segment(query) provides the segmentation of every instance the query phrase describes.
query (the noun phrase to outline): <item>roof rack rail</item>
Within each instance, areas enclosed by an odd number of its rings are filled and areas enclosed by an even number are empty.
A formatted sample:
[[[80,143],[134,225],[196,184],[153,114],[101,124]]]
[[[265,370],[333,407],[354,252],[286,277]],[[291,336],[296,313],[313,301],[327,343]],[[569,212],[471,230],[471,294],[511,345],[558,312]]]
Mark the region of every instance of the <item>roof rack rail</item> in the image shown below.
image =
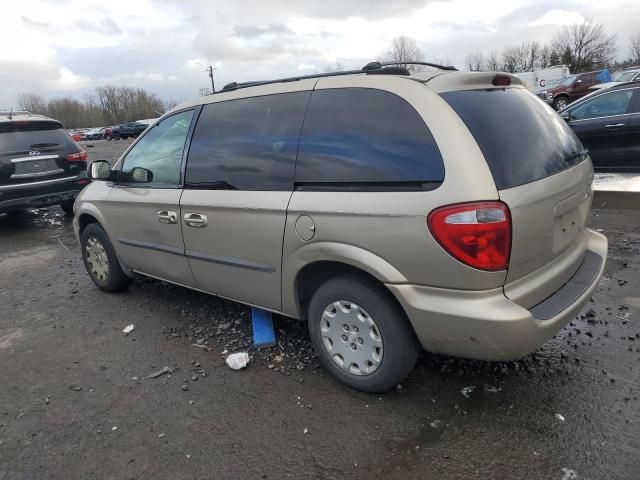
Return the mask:
[[[0,110],[0,116],[6,116],[11,120],[14,115],[25,115],[32,116],[31,112],[27,110],[15,110],[11,109],[9,110]]]
[[[454,67],[450,66],[446,66],[425,62],[409,62],[370,62],[361,69],[355,70],[349,70],[290,77],[262,81],[236,82],[231,82],[224,86],[222,90],[216,93],[232,91],[237,89],[269,84],[290,82],[308,79],[341,76],[357,74],[374,74],[397,75],[410,75],[410,71],[404,65],[423,65],[445,70],[458,70]]]
[[[406,69],[406,65],[418,65],[427,66],[438,69],[442,70],[453,71],[458,71],[457,67],[450,66],[446,66],[434,63],[429,62],[417,61],[395,61],[391,62],[372,62],[367,65],[378,64],[382,67],[385,67],[397,65],[404,66]]]

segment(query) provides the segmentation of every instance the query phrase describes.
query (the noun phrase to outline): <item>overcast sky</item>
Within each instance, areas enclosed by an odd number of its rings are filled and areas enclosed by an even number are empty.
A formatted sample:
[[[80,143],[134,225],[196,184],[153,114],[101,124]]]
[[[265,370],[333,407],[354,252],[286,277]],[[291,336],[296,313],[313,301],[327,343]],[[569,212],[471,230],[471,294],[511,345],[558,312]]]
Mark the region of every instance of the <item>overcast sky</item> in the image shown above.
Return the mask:
[[[590,18],[605,25],[609,32],[618,34],[619,57],[628,56],[628,37],[634,31],[640,31],[640,0],[383,0],[64,0],[4,0],[1,5],[0,48],[0,108],[15,106],[20,92],[36,92],[48,98],[65,95],[79,98],[99,85],[112,84],[144,87],[168,98],[183,100],[197,96],[199,88],[211,86],[204,68],[211,63],[218,68],[215,72],[216,89],[229,82],[312,73],[339,62],[347,68],[359,68],[385,51],[394,35],[414,37],[430,61],[447,60],[462,68],[465,55],[472,50],[486,51],[528,40],[548,41],[561,26]]]

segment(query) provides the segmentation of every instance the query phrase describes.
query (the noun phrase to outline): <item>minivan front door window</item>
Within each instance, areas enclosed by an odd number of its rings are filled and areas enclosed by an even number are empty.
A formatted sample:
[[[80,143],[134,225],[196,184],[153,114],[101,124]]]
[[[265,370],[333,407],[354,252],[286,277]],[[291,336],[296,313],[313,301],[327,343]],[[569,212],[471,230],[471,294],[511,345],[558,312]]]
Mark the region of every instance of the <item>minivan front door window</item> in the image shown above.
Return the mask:
[[[177,186],[180,182],[180,173],[182,158],[185,142],[193,116],[193,110],[189,110],[172,115],[150,129],[128,153],[124,160],[120,180],[125,183],[142,183],[154,185]],[[152,173],[150,181],[137,173],[144,168]]]

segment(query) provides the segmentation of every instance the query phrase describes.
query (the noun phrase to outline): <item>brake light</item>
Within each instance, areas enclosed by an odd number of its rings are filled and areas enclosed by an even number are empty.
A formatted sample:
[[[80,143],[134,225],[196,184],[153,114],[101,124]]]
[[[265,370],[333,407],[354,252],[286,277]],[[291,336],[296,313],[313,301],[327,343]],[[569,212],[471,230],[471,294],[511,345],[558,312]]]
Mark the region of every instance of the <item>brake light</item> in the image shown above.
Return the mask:
[[[503,270],[507,268],[509,260],[511,243],[511,221],[509,209],[506,205],[500,202],[475,202],[453,205],[439,208],[430,213],[427,221],[429,229],[434,237],[446,251],[458,260],[468,265],[481,270],[494,271]]]
[[[67,160],[73,162],[86,162],[88,158],[87,152],[86,150],[82,150],[80,151],[72,154],[68,154],[66,157]]]
[[[511,76],[502,74],[496,74],[492,80],[492,84],[496,86],[510,86],[512,82],[512,80]]]

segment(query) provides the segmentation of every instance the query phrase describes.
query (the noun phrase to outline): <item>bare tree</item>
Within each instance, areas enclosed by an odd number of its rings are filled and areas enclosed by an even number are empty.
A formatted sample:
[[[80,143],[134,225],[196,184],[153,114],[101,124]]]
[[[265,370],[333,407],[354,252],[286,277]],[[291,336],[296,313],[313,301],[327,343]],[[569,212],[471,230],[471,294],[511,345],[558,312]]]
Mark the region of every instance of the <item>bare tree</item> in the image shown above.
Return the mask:
[[[18,96],[18,103],[21,108],[35,114],[47,114],[47,103],[43,96],[38,94],[30,93],[23,93]]]
[[[487,71],[497,71],[501,70],[501,66],[499,58],[499,54],[497,50],[490,50],[487,55],[485,62],[485,66]]]
[[[637,33],[632,34],[629,41],[629,46],[632,60],[636,65],[640,65],[640,32],[635,32]]]
[[[616,46],[616,34],[608,35],[602,25],[586,21],[581,24],[566,26],[554,37],[553,44],[554,50],[561,52],[563,63],[568,63],[572,72],[577,73],[593,69],[610,63],[614,55]]]
[[[404,36],[393,37],[390,48],[383,56],[383,60],[387,61],[398,62],[399,66],[404,67],[411,71],[419,70],[416,65],[412,65],[405,63],[412,61],[423,61],[424,57],[423,53],[417,45],[416,41],[412,38]]]
[[[465,58],[465,62],[466,66],[469,71],[481,71],[484,67],[485,62],[483,52],[478,51],[468,54]]]
[[[551,48],[547,45],[543,45],[539,51],[537,62],[537,68],[544,69],[549,67],[552,65],[551,60]]]
[[[509,46],[511,47],[505,47],[502,51],[501,59],[502,63],[502,70],[509,73],[515,73],[519,71],[520,59],[520,47]]]

